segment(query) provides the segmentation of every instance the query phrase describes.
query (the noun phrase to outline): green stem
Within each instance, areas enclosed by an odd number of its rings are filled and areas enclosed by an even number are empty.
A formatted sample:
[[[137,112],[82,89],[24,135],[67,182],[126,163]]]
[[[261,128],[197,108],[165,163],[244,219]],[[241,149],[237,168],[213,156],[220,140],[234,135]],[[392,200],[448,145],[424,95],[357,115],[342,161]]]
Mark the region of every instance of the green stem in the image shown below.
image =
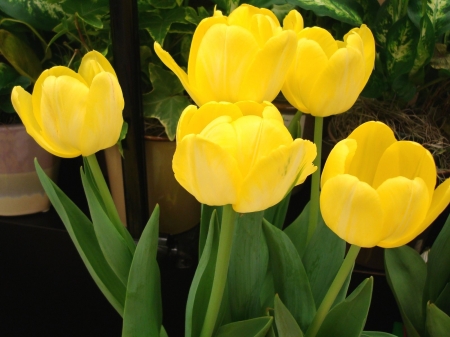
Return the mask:
[[[352,244],[340,268],[333,281],[317,311],[315,316],[305,335],[307,337],[315,337],[328,313],[347,278],[352,269],[357,256],[360,250],[360,247]]]
[[[309,214],[309,223],[308,227],[307,240],[310,240],[315,230],[318,221],[319,215],[319,206],[320,186],[321,164],[322,141],[323,125],[323,117],[315,117],[314,130],[314,142],[317,148],[317,155],[314,161],[314,164],[317,168],[316,172],[312,173],[311,192]]]
[[[231,250],[235,224],[237,213],[233,210],[231,205],[225,205],[223,209],[219,243],[216,263],[211,294],[206,312],[205,318],[200,336],[203,337],[211,337],[214,331],[214,330],[221,305],[224,291],[226,284]]]

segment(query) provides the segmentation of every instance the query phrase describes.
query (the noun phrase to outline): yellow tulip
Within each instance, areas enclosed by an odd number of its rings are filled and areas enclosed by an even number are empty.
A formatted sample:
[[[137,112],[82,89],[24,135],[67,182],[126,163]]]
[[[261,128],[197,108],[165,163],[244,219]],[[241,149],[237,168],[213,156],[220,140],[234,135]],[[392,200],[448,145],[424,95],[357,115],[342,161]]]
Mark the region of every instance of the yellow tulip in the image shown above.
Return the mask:
[[[187,107],[181,115],[177,130],[177,146],[173,161],[173,168],[177,181],[200,202],[209,205],[222,205],[231,204],[236,212],[244,213],[264,210],[282,200],[292,187],[301,183],[317,168],[311,164],[316,155],[316,148],[313,143],[300,139],[293,140],[285,126],[278,110],[269,102],[259,103],[251,101],[244,101],[233,104],[226,102],[210,102],[199,108],[193,105]]]
[[[432,156],[424,147],[417,143],[409,141],[397,141],[391,129],[381,122],[368,122],[355,129],[348,138],[336,144],[329,155],[322,174],[320,204],[323,219],[330,229],[347,242],[363,247],[379,246],[386,248],[397,247],[406,244],[426,229],[447,206],[450,201],[450,178],[436,188],[436,167]]]
[[[373,36],[369,28],[364,24],[359,28],[355,28],[345,35],[344,41],[336,41],[327,30],[317,27],[303,29],[303,21],[300,14],[296,11],[291,11],[284,20],[283,25],[285,30],[291,30],[296,32],[298,41],[296,55],[289,71],[282,89],[282,93],[288,101],[300,111],[320,117],[324,117],[341,113],[351,108],[366,84],[374,67],[375,53],[375,44]]]
[[[286,76],[290,64],[295,52],[296,39],[294,31],[283,31],[276,16],[269,10],[243,4],[236,9],[227,17],[222,15],[220,11],[215,11],[213,17],[202,20],[194,33],[189,56],[188,69],[187,73],[177,65],[168,52],[164,51],[157,42],[154,47],[157,54],[167,67],[171,69],[178,77],[188,93],[195,102],[199,106],[211,101],[221,101],[234,102],[246,100],[251,100],[259,102],[272,101],[280,91]]]
[[[31,95],[19,86],[14,87],[11,97],[13,105],[30,135],[34,138],[39,145],[49,152],[57,156],[67,158],[76,157],[80,155],[88,156],[100,150],[114,145],[119,138],[123,121],[122,113],[124,102],[121,89],[114,71],[107,59],[96,51],[88,52],[83,58],[78,73],[66,67],[58,66],[44,71],[37,80]]]

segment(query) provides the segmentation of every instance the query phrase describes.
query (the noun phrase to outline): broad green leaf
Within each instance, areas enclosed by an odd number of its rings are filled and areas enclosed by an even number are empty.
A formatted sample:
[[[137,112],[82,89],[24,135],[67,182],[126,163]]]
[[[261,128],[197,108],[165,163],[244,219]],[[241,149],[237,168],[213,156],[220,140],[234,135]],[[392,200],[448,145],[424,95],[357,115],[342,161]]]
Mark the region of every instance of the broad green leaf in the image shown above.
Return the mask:
[[[376,64],[374,69],[366,85],[361,93],[361,96],[369,98],[377,98],[381,96],[383,92],[387,90],[389,86],[383,72],[383,65],[379,64],[379,66]]]
[[[156,41],[163,45],[164,40],[170,28],[173,23],[189,23],[186,20],[186,11],[185,7],[174,7],[176,8],[165,10],[160,10],[156,12],[148,12],[140,13],[139,18],[139,28],[147,30],[152,38]]]
[[[388,32],[393,25],[407,14],[407,2],[403,0],[386,0],[382,4],[377,13],[374,25],[374,35],[378,42],[384,47],[387,42],[387,38]]]
[[[138,243],[133,259],[130,270],[127,289],[123,320],[123,324],[122,337],[136,337],[159,336],[162,329],[162,305],[159,267],[156,259],[158,247],[159,216],[160,212],[157,204],[149,220],[146,225]]]
[[[426,293],[424,301],[430,301],[434,303],[448,283],[450,279],[450,216],[449,216],[434,243],[429,253],[427,267]]]
[[[376,18],[377,13],[380,8],[380,3],[376,0],[358,0],[356,1],[360,4],[363,9],[362,22],[371,28],[374,26]]]
[[[194,8],[190,7],[186,7],[186,15],[185,20],[195,25],[198,25],[202,20],[211,16],[211,14],[203,7],[201,6],[197,8],[197,12]]]
[[[90,274],[99,288],[111,304],[122,317],[123,315],[125,300],[126,289],[109,265],[104,257],[100,247],[92,224],[84,214],[46,175],[35,159],[36,170],[42,185],[51,202],[65,226],[67,231]]]
[[[418,40],[419,40],[419,32],[410,19],[406,16],[398,21],[390,28],[386,38],[386,64],[388,73],[390,78],[395,79],[401,75],[409,72],[412,68],[416,57]]]
[[[13,87],[18,85],[24,87],[22,88],[26,88],[32,83],[28,77],[22,76],[13,68],[6,63],[0,62],[0,95],[6,94],[10,95]]]
[[[418,336],[422,336],[424,332],[424,321],[423,304],[422,300],[427,271],[425,262],[415,250],[408,246],[404,246],[385,250],[385,267],[387,280],[395,297],[401,313],[403,321],[410,337]]]
[[[420,32],[419,38],[417,46],[417,51],[413,66],[410,72],[410,77],[416,75],[421,68],[428,64],[434,52],[435,43],[434,30],[431,21],[426,15],[421,19],[419,28]]]
[[[272,324],[273,318],[271,317],[260,317],[252,319],[243,321],[235,322],[225,325],[221,326],[217,332],[213,337],[264,337],[269,330]]]
[[[157,65],[150,63],[149,67],[150,77],[153,87],[153,89],[150,93],[143,95],[143,104],[145,117],[150,117],[157,118],[164,127],[167,135],[170,140],[174,140],[176,133],[176,129],[179,118],[182,112],[190,103],[189,99],[183,95],[184,89],[179,80],[172,72],[164,70],[163,68]]]
[[[260,303],[260,295],[269,262],[268,248],[264,238],[262,227],[263,212],[257,212],[242,214],[238,217],[233,241],[227,279],[229,294],[229,303],[232,321],[239,321],[259,317],[264,311]]]
[[[204,248],[202,253],[190,288],[186,306],[185,333],[185,337],[195,337],[200,336],[200,334],[208,305],[214,277],[215,266],[217,257],[217,252],[219,241],[219,225],[216,213],[214,210],[210,217],[208,233]]]
[[[278,334],[279,337],[303,337],[303,333],[292,315],[280,299],[278,295],[276,295],[274,301],[274,313],[275,323]]]
[[[262,8],[271,8],[276,5],[283,5],[290,2],[291,1],[281,0],[250,0],[245,2],[247,3],[254,6]],[[218,4],[220,9],[219,1],[227,1],[225,0],[214,0],[214,2]],[[294,5],[295,7],[295,4],[291,4]]]
[[[217,9],[223,11],[224,16],[225,15],[228,15],[233,10],[239,6],[240,1],[238,0],[213,0],[213,3],[217,4]]]
[[[397,95],[399,99],[405,102],[409,101],[413,98],[417,91],[416,87],[409,78],[408,74],[403,74],[395,79],[392,83],[392,89]]]
[[[448,336],[450,329],[450,317],[439,309],[436,305],[430,303],[427,307],[427,311],[426,324],[430,337],[439,337]]]
[[[309,202],[304,208],[300,214],[289,226],[284,229],[284,232],[289,238],[293,244],[301,258],[303,257],[307,244],[307,235],[309,219]]]
[[[95,232],[101,249],[105,258],[108,262],[110,266],[124,285],[126,287],[127,282],[133,255],[122,236],[117,231],[113,224],[105,212],[99,200],[99,196],[94,193],[95,185],[88,175],[81,172],[82,182],[87,199]]]
[[[385,332],[369,331],[363,331],[361,335],[361,337],[396,337],[396,336]]]
[[[319,307],[344,260],[345,254],[346,242],[340,238],[325,225],[321,216],[319,216],[319,220],[317,224],[316,229],[307,246],[302,259],[311,286],[311,290],[315,301],[316,307]]]
[[[280,229],[284,228],[283,227],[287,212],[291,195],[290,191],[279,203],[269,208],[264,211],[264,218],[270,223]]]
[[[42,67],[38,58],[29,44],[6,30],[0,29],[0,52],[19,74],[25,76],[33,81],[36,81],[42,71]]]
[[[448,315],[450,315],[450,282],[446,284],[446,285],[435,302],[436,306]]]
[[[303,331],[306,331],[315,314],[316,309],[309,281],[301,259],[294,245],[285,233],[263,219],[263,229],[269,249],[269,259],[274,281],[274,288]]]
[[[288,0],[287,2],[295,5],[300,7],[304,9],[313,11],[316,15],[321,16],[328,16],[339,21],[355,26],[359,26],[363,23],[362,19],[363,11],[362,7],[355,1],[351,0],[331,1],[333,0]]]
[[[433,24],[435,33],[438,38],[441,35],[450,30],[450,0],[428,0],[427,3],[428,7],[427,8],[427,13],[431,20]]]
[[[286,3],[288,4],[282,4],[280,5],[274,4],[271,9],[272,11],[277,17],[280,23],[282,23],[285,17],[291,10],[295,9],[295,5]]]
[[[361,334],[365,324],[371,300],[373,284],[373,278],[371,277],[362,282],[352,293],[349,297],[329,311],[316,336],[319,337],[359,337]]]
[[[425,15],[426,13],[426,7],[427,9],[426,1],[418,0],[410,0],[408,1],[408,5],[407,12],[408,16],[417,28],[420,29],[420,22]]]
[[[85,22],[93,27],[101,29],[103,26],[102,18],[109,13],[109,4],[108,0],[98,0],[94,1],[88,0],[66,0],[62,5],[63,10],[70,14],[76,15]]]
[[[26,22],[35,28],[50,31],[58,24],[65,14],[59,3],[51,2],[44,0],[0,0],[0,10],[15,19]]]

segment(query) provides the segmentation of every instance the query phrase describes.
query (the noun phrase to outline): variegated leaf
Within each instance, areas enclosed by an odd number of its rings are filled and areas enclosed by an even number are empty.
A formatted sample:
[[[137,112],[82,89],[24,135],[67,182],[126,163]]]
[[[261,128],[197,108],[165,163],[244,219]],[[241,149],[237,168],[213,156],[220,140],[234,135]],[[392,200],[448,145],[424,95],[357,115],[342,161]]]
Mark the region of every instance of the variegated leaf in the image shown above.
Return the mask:
[[[413,67],[410,72],[410,77],[415,75],[421,68],[429,62],[433,54],[434,50],[435,42],[434,31],[433,26],[428,16],[426,15],[420,20],[420,33],[418,42],[417,47],[417,52]]]
[[[386,38],[387,70],[390,78],[395,79],[401,75],[409,72],[413,66],[417,51],[417,46],[419,38],[419,32],[409,18],[405,16],[394,24],[389,31]]]
[[[378,11],[380,8],[380,3],[376,0],[357,0],[357,1],[361,6],[363,8],[363,12],[362,21],[370,27],[373,27],[374,23],[375,23],[376,15]]]
[[[427,12],[433,24],[436,36],[439,36],[449,30],[450,30],[450,0],[428,0],[427,6],[428,4]]]
[[[356,1],[350,0],[332,1],[334,0],[288,0],[287,2],[295,5],[307,10],[311,10],[319,16],[328,16],[335,19],[349,24],[355,26],[359,26],[363,23],[362,19],[363,11],[362,7]]]
[[[374,32],[375,37],[379,43],[383,46],[387,43],[386,42],[388,32],[393,25],[406,15],[407,11],[407,4],[402,0],[386,0],[379,9],[375,19]]]
[[[416,27],[419,29],[420,25],[421,18],[423,17],[426,12],[426,5],[425,7],[422,1],[423,0],[409,0],[407,12],[409,17]]]

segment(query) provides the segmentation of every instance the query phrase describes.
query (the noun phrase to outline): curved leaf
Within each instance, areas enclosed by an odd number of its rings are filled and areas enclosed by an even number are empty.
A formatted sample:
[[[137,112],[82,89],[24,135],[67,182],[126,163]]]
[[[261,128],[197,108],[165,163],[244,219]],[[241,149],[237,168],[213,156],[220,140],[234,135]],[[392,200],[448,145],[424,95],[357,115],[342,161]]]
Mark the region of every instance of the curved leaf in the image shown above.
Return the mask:
[[[450,330],[450,317],[440,310],[437,306],[433,304],[429,304],[427,307],[427,314],[426,323],[430,337],[440,337],[447,336]]]
[[[292,315],[276,294],[274,302],[274,311],[275,323],[278,334],[279,337],[303,337],[303,333]]]
[[[231,323],[220,327],[217,333],[213,337],[264,337],[269,330],[272,324],[273,318],[271,317],[261,317],[253,319]]]

